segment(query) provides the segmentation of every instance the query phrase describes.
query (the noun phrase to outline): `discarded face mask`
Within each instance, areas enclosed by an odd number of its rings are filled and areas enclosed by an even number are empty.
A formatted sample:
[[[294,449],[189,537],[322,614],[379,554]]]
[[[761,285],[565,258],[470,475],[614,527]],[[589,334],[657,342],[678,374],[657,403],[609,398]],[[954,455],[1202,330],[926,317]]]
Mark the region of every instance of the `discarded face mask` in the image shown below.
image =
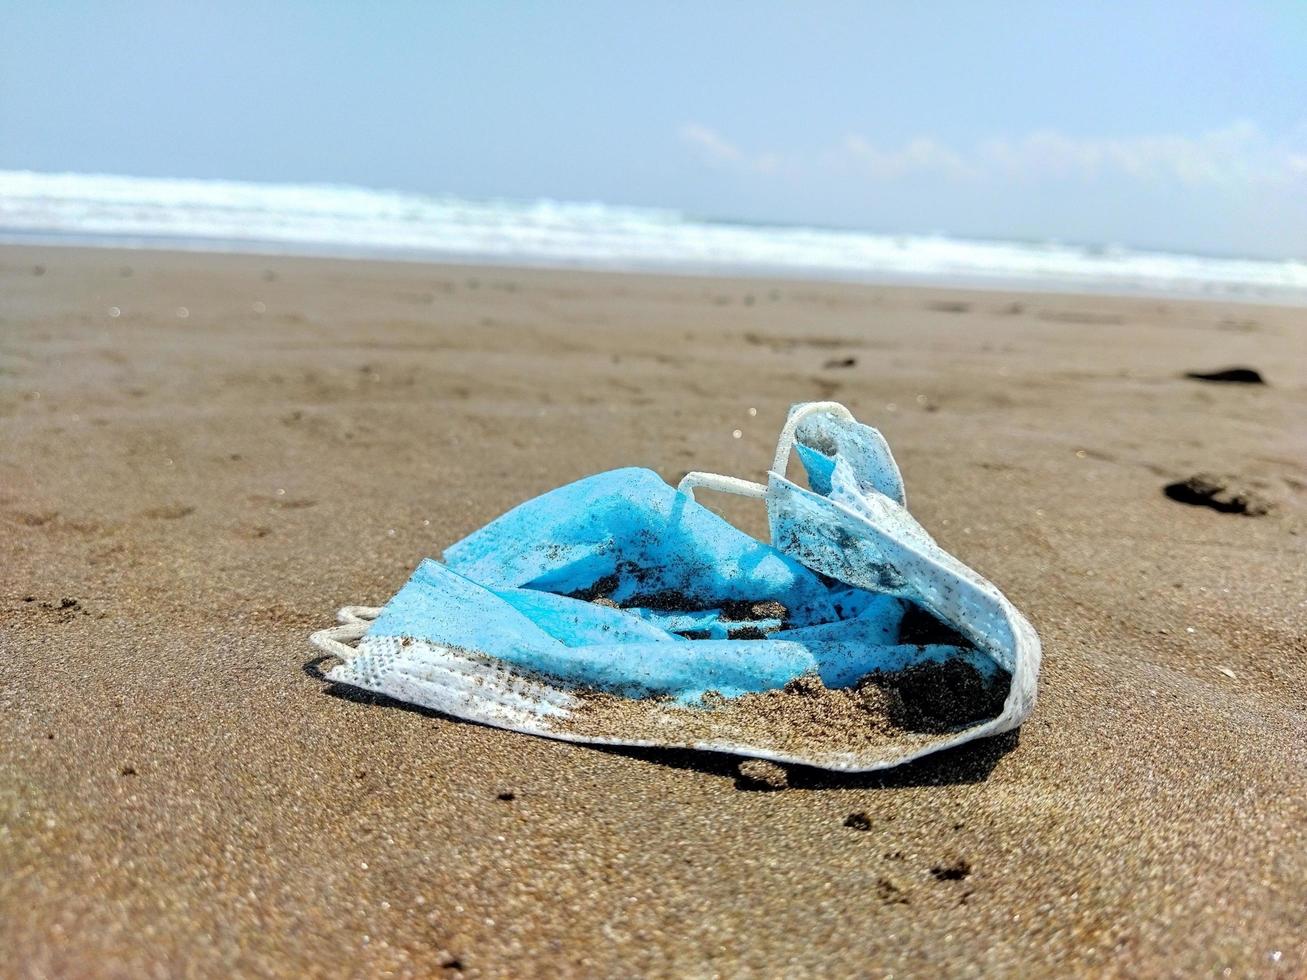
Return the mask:
[[[313,647],[341,660],[325,678],[486,725],[575,742],[710,750],[851,772],[881,769],[1018,726],[1034,706],[1041,645],[1031,625],[994,586],[940,548],[906,510],[902,479],[884,438],[835,402],[796,405],[783,429],[766,486],[709,473],[688,473],[675,490],[650,470],[631,468],[598,474],[527,501],[446,550],[441,563],[426,559],[384,608],[344,607],[337,626],[312,635]],[[772,544],[753,539],[695,501],[696,487],[764,498]],[[792,450],[796,450],[810,486],[807,490],[785,477]]]

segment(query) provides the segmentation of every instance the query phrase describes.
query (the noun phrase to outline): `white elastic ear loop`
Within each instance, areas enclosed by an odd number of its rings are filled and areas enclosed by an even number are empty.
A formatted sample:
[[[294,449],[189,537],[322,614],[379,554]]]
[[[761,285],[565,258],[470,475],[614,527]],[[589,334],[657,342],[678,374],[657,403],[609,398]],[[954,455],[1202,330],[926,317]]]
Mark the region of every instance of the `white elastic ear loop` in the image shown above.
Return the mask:
[[[828,413],[853,424],[857,420],[846,407],[836,402],[814,402],[804,406],[790,415],[778,438],[777,451],[770,471],[784,477],[800,423],[809,416],[821,413]]]
[[[685,494],[694,500],[694,488],[700,486],[717,491],[751,497],[760,498],[766,495],[767,489],[764,485],[729,476],[697,471],[693,471],[686,474],[677,485],[677,491]]]
[[[814,402],[792,413],[780,434],[771,471],[784,477],[799,424],[810,415],[826,412],[851,423],[857,421],[846,407],[836,402]],[[694,499],[693,488],[700,486],[717,491],[758,498],[765,497],[768,488],[764,485],[733,477],[697,471],[693,471],[686,474],[677,485],[677,490]]]
[[[380,615],[381,607],[373,607],[352,605],[343,607],[337,613],[338,623],[345,624],[370,623]]]
[[[347,661],[358,652],[351,644],[361,639],[373,621],[381,612],[380,607],[346,606],[338,611],[337,618],[340,625],[315,632],[308,638],[312,647],[325,654]]]

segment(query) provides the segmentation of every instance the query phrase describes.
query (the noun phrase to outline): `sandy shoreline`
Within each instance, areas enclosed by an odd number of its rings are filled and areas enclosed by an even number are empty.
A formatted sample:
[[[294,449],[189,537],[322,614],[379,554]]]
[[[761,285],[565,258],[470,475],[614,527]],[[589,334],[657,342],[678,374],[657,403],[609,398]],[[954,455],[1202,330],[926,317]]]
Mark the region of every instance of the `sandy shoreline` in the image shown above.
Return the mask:
[[[7,655],[0,685],[0,975],[203,975],[836,975],[1024,973],[1303,975],[1307,961],[1307,311],[1264,306],[743,280],[688,279],[264,257],[0,247],[0,646]],[[592,750],[516,736],[324,690],[305,639],[346,602],[383,602],[418,563],[521,500],[602,468],[646,464],[672,481],[691,467],[757,478],[790,402],[833,396],[885,432],[903,467],[911,509],[938,540],[1001,587],[1041,632],[1045,654],[1040,705],[1022,733],[879,778],[836,779],[799,771],[780,794],[741,791],[725,757]],[[1273,501],[1271,514],[1252,518],[1168,500],[1161,487],[1205,470],[1233,475]],[[1180,373],[1239,364],[1260,368],[1268,387],[1187,381]],[[719,510],[755,534],[764,524],[755,502],[722,498]]]

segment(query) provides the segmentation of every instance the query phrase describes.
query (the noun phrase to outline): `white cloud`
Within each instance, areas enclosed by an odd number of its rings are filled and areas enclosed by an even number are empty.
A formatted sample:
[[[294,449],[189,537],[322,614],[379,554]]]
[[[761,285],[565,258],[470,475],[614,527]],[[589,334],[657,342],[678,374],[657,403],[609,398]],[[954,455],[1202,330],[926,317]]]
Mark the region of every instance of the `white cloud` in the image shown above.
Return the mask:
[[[917,138],[898,148],[886,150],[879,149],[860,136],[850,135],[843,141],[843,154],[861,170],[879,179],[894,179],[917,173],[933,173],[955,178],[975,177],[974,169],[958,154],[948,147],[929,138]]]
[[[736,163],[745,159],[741,150],[708,127],[695,123],[688,123],[681,128],[680,133],[681,139],[697,149],[706,162],[717,164]]]
[[[1177,182],[1187,187],[1285,180],[1295,175],[1302,148],[1292,139],[1274,141],[1251,123],[1243,122],[1194,136],[1172,134],[1110,139],[1077,139],[1052,131],[1041,131],[1017,140],[991,139],[978,147],[978,156],[992,172],[1030,178],[1045,177],[1089,179],[1117,175],[1143,181]]]
[[[1302,179],[1307,173],[1307,126],[1279,138],[1272,138],[1250,121],[1195,135],[1163,134],[1113,138],[1079,137],[1045,129],[1014,138],[995,137],[961,149],[926,136],[895,146],[882,146],[853,133],[829,150],[813,155],[746,151],[704,124],[687,124],[681,131],[681,138],[711,165],[764,174],[786,171],[815,178],[831,173],[847,173],[885,182],[926,175],[953,181],[1019,180],[1026,181],[1091,181],[1106,179],[1195,187],[1240,187],[1255,183],[1279,183]]]
[[[765,175],[777,175],[790,168],[790,159],[776,153],[747,153],[709,127],[696,123],[688,123],[680,129],[681,140],[691,146],[705,163],[715,167],[750,171]]]

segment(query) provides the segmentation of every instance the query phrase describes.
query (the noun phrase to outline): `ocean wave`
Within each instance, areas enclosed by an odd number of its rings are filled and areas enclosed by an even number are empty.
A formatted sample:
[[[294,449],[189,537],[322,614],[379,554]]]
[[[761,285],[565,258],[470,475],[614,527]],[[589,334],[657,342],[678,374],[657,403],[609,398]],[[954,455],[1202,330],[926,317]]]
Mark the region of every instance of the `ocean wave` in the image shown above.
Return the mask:
[[[895,235],[814,227],[751,225],[697,219],[669,210],[554,201],[474,200],[343,186],[0,171],[0,236],[14,241],[44,237],[107,244],[370,255],[657,271],[743,273],[877,281],[896,280],[1191,296],[1307,303],[1307,262],[1194,256],[1142,250],[958,239],[942,235]]]

